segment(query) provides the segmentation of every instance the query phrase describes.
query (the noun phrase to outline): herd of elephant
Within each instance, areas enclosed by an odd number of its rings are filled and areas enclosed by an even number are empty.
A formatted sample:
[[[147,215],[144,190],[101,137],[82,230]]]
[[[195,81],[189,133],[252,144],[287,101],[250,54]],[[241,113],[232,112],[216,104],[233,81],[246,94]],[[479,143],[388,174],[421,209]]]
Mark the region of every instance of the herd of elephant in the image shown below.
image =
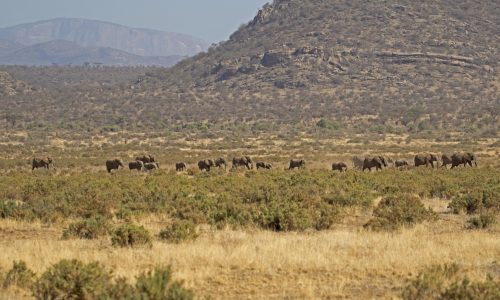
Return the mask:
[[[362,171],[375,169],[377,171],[390,166],[401,168],[411,166],[406,160],[394,160],[382,156],[364,157],[356,157],[352,158],[352,167]],[[477,166],[477,159],[474,153],[466,152],[468,153],[455,153],[451,155],[442,154],[441,159],[442,167],[446,167],[450,164],[452,169],[459,166]],[[159,164],[155,159],[154,156],[148,155],[137,156],[136,159],[128,164],[129,170],[146,171],[150,171],[161,168]],[[227,161],[223,158],[200,160],[197,165],[200,171],[209,171],[213,168],[222,168],[227,169]],[[429,154],[419,154],[414,157],[414,167],[424,166],[428,167],[429,165],[433,168],[438,166],[438,159],[436,155],[427,153]],[[245,156],[238,158],[233,158],[232,163],[232,169],[243,167],[249,170],[254,168],[254,164],[252,160],[249,156]],[[32,162],[32,170],[43,168],[49,169],[53,162],[52,158],[48,157],[43,159],[34,158]],[[123,163],[120,159],[106,160],[106,168],[109,173],[120,168],[125,168]],[[300,169],[305,168],[306,164],[305,160],[290,160],[287,170]],[[332,163],[332,170],[335,171],[345,172],[349,168],[345,162]],[[265,162],[256,162],[256,170],[265,169],[269,170],[273,168],[272,164]],[[187,164],[183,162],[175,163],[176,172],[187,171]]]

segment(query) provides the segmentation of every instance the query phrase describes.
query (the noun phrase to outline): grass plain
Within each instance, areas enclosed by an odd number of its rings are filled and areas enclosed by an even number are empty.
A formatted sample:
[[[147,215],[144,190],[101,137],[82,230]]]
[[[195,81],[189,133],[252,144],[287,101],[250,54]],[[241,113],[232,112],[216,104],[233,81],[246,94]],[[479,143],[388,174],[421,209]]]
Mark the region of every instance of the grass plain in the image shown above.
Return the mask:
[[[1,197],[7,201],[32,205],[20,214],[0,219],[0,274],[5,275],[14,261],[23,260],[38,275],[62,259],[76,258],[85,262],[99,261],[115,274],[133,280],[139,274],[158,265],[173,265],[175,279],[182,279],[198,298],[225,299],[389,299],[400,298],[408,281],[427,268],[437,265],[456,263],[471,280],[485,280],[488,273],[497,281],[500,274],[500,229],[497,223],[484,230],[468,230],[469,215],[452,213],[448,205],[463,194],[491,189],[493,207],[498,207],[498,140],[484,139],[472,143],[458,136],[447,141],[415,139],[404,136],[358,136],[354,137],[278,136],[201,138],[194,136],[182,138],[173,133],[163,134],[111,133],[85,138],[76,138],[68,133],[59,133],[57,138],[36,135],[28,132],[7,132],[0,141],[2,186]],[[425,169],[385,170],[379,173],[362,173],[351,170],[346,174],[335,174],[328,170],[331,162],[342,161],[349,163],[353,155],[379,154],[411,161],[413,155],[420,152],[449,153],[466,150],[477,152],[480,165],[478,169],[435,170]],[[131,221],[144,226],[153,236],[153,247],[115,248],[107,236],[92,240],[62,239],[62,232],[72,222],[92,215],[103,212],[116,224]],[[391,193],[410,193],[419,195],[424,205],[436,212],[437,218],[412,226],[405,226],[395,231],[371,231],[363,227],[372,217],[374,209],[381,199]],[[290,230],[274,231],[262,221],[261,214],[273,198],[280,204],[297,201],[309,214],[320,201],[344,201],[335,212],[328,228],[314,229],[314,215],[300,214],[301,210],[283,211],[294,223]],[[195,163],[200,159],[222,157],[228,158],[248,154],[256,160],[274,163],[274,170],[259,172],[241,170],[203,174],[196,170]],[[106,173],[103,162],[107,159],[117,157],[127,161],[147,152],[155,155],[162,168],[150,174],[120,170],[112,176]],[[195,240],[171,244],[158,239],[158,233],[176,218],[194,219],[199,236]],[[30,157],[50,155],[55,159],[55,170],[30,170]],[[16,287],[1,290],[1,299],[31,299],[31,293]],[[289,158],[306,158],[308,170],[288,172],[283,170]],[[189,165],[187,173],[174,173],[173,163],[185,160]],[[116,217],[123,207],[135,211],[126,219]],[[180,206],[195,199],[206,206]],[[211,212],[224,210],[224,217]],[[338,194],[345,198],[326,200]],[[153,194],[159,190],[167,194]],[[249,210],[249,216],[240,213]]]

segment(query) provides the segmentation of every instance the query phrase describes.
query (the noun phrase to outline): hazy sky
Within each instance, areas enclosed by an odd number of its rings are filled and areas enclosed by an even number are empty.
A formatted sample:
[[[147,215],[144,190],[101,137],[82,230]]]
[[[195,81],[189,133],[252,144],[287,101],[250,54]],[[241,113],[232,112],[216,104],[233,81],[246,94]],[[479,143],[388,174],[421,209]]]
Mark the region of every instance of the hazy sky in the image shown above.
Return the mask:
[[[271,0],[0,0],[0,27],[6,27],[18,24],[61,17],[75,17],[106,21],[112,22],[128,26],[156,29],[189,34],[199,37],[210,42],[214,42],[224,40],[242,24],[247,22],[255,16],[259,8]]]

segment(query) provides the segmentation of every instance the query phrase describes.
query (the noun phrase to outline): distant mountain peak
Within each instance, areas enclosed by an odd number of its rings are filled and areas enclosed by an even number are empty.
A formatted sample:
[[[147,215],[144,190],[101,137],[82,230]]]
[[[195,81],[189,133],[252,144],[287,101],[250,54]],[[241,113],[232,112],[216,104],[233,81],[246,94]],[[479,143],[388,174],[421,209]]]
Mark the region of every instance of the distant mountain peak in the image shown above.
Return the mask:
[[[63,40],[73,42],[83,47],[108,47],[143,56],[169,56],[173,55],[190,56],[205,50],[209,47],[208,43],[198,38],[192,37],[187,35],[156,30],[129,27],[109,22],[75,18],[55,18],[57,19],[46,20],[18,25],[6,28],[0,29],[0,39],[8,40],[28,46],[47,42],[53,40]]]

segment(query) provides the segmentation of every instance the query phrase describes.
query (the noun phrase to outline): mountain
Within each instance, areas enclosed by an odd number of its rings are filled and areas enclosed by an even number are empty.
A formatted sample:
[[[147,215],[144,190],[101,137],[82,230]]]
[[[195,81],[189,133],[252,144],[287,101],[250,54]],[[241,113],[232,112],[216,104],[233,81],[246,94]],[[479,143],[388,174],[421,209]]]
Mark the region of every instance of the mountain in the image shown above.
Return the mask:
[[[6,55],[0,56],[0,64],[9,65],[50,65],[54,64],[61,65],[81,65],[89,63],[95,64],[127,66],[140,65],[152,65],[170,67],[179,61],[184,57],[178,56],[159,57],[147,56],[139,56],[111,48],[101,47],[82,47],[72,42],[57,40],[52,41],[21,48]]]
[[[7,40],[1,40],[0,38],[0,57],[9,54],[18,50],[24,47],[22,44],[15,42]]]
[[[82,19],[60,18],[51,20],[19,25],[7,28],[0,29],[0,39],[10,40],[28,46],[48,42],[54,40],[61,40],[73,42],[83,47],[103,47],[112,48],[133,54],[143,56],[169,56],[173,55],[182,56],[189,56],[208,49],[208,44],[203,40],[186,35],[147,29],[132,28],[111,23]]]
[[[264,116],[268,119],[293,120],[328,118],[355,126],[359,120],[384,126],[420,126],[420,128],[449,126],[459,128],[464,121],[499,124],[498,114],[500,38],[500,3],[496,0],[475,1],[471,0],[429,0],[423,1],[401,0],[374,1],[354,0],[276,0],[261,9],[255,18],[232,34],[229,40],[203,53],[183,61],[167,72],[150,73],[137,84],[146,91],[167,90],[196,95],[197,103],[204,100],[207,105],[219,99],[219,106],[232,116],[249,114],[257,109],[260,113],[252,113],[253,117]]]

